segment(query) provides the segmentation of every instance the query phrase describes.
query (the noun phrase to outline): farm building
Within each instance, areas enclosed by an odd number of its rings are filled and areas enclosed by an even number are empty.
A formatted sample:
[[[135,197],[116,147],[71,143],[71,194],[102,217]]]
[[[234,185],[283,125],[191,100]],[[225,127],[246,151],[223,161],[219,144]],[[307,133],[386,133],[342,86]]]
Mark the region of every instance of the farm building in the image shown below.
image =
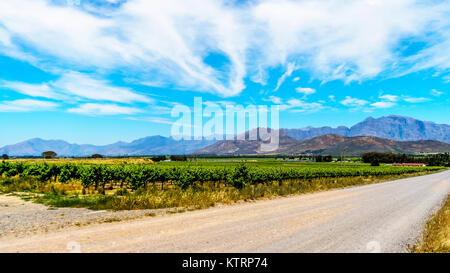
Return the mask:
[[[427,166],[423,163],[393,163],[392,166]]]

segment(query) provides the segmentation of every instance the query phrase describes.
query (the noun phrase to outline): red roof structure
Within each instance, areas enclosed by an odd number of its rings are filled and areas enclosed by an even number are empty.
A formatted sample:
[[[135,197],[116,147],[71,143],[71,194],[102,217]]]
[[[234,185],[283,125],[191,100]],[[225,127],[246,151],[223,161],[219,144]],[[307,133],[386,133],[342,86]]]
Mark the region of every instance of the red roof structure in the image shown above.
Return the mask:
[[[423,163],[394,163],[391,165],[396,166],[425,166],[425,164]]]

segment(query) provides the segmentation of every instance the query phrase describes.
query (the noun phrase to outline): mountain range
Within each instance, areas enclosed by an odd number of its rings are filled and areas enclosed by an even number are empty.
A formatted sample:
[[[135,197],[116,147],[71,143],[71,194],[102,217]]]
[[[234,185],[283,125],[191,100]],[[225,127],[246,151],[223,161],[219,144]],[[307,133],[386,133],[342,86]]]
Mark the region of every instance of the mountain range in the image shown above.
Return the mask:
[[[51,150],[56,152],[60,156],[89,156],[93,154],[99,154],[107,156],[130,155],[128,156],[147,155],[187,154],[188,154],[208,145],[213,144],[216,140],[175,140],[172,138],[157,135],[143,138],[130,142],[118,142],[113,144],[100,146],[85,144],[81,145],[77,144],[72,144],[62,140],[44,140],[39,138],[35,138],[12,145],[8,145],[0,148],[0,154],[6,154],[12,156],[39,156],[42,152]]]
[[[338,156],[345,151],[345,154],[349,156],[358,156],[366,152],[389,152],[410,154],[425,153],[441,153],[450,152],[450,144],[433,140],[401,141],[392,140],[370,136],[364,136],[348,137],[332,134],[328,134],[301,141],[296,140],[288,136],[280,131],[279,140],[279,148],[269,153],[262,152],[261,144],[269,141],[257,140],[222,140],[199,150],[195,153],[202,154],[226,155],[277,154],[284,154],[288,155],[297,154],[318,154]]]
[[[361,136],[374,136],[382,138],[400,141],[433,140],[450,143],[450,125],[444,124],[437,124],[432,122],[419,120],[409,117],[394,115],[389,116],[377,118],[369,117],[349,128],[344,126],[340,126],[336,128],[328,127],[329,126],[315,128],[310,127],[299,129],[280,129],[287,135],[297,140],[303,140],[326,134],[334,134],[348,137]]]
[[[335,128],[329,127],[290,129],[280,129],[280,148],[275,152],[288,154],[297,153],[305,153],[338,154],[342,149],[346,148],[348,154],[360,154],[367,151],[386,151],[412,153],[425,152],[450,152],[450,125],[418,120],[410,117],[392,115],[375,119],[370,117],[351,127],[340,126]],[[134,155],[185,154],[195,153],[200,154],[253,154],[262,153],[259,150],[262,140],[251,141],[247,140],[175,140],[169,137],[159,136],[150,136],[130,142],[120,142],[99,146],[87,144],[72,144],[62,140],[45,140],[36,138],[0,148],[0,154],[7,154],[11,156],[38,156],[44,151],[51,150],[62,156],[88,156],[96,153],[108,156],[119,155]]]

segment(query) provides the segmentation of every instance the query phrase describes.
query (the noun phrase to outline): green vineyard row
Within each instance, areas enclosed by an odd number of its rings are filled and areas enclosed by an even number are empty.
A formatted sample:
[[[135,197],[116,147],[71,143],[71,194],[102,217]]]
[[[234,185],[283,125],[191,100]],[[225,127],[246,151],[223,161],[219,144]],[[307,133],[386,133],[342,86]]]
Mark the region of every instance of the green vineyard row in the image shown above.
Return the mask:
[[[63,183],[68,183],[74,180],[81,181],[82,186],[86,188],[91,186],[100,187],[113,183],[122,187],[128,187],[135,190],[146,186],[151,183],[172,183],[184,189],[197,183],[214,182],[224,183],[237,188],[242,188],[246,185],[252,185],[276,181],[280,183],[290,179],[309,179],[323,177],[368,176],[377,175],[390,175],[429,171],[436,171],[440,167],[408,167],[386,166],[374,167],[365,165],[349,168],[336,165],[311,168],[305,167],[300,168],[280,167],[270,167],[250,166],[243,164],[239,164],[232,166],[213,166],[209,167],[199,166],[172,166],[150,165],[136,165],[118,164],[114,165],[84,164],[74,164],[70,163],[62,164],[32,163],[12,163],[4,161],[0,164],[0,177],[33,177],[43,182],[56,181]]]

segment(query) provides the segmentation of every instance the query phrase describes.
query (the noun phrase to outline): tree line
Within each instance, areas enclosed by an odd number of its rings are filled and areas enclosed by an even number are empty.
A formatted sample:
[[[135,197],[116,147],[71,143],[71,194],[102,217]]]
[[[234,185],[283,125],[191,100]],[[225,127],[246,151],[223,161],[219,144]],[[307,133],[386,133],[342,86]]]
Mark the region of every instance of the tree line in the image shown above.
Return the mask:
[[[429,166],[445,166],[450,167],[450,154],[446,153],[430,155],[426,155],[422,156],[401,154],[392,153],[384,152],[369,152],[362,155],[362,161],[365,163],[370,163],[374,164],[379,163],[422,163]]]

